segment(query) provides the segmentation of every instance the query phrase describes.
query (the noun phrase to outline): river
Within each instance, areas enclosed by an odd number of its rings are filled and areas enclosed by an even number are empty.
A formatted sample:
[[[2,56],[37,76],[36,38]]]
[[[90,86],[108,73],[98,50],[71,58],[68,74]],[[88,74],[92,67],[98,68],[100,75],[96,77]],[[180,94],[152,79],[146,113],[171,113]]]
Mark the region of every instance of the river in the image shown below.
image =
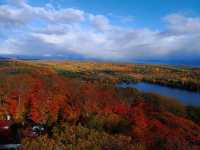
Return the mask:
[[[130,88],[135,88],[141,91],[148,92],[157,93],[161,95],[175,98],[180,101],[184,104],[187,105],[196,106],[200,106],[200,93],[196,92],[189,91],[176,88],[172,88],[160,85],[148,83],[143,82],[135,83],[123,83],[125,82],[117,84],[117,87],[125,88],[129,87]]]

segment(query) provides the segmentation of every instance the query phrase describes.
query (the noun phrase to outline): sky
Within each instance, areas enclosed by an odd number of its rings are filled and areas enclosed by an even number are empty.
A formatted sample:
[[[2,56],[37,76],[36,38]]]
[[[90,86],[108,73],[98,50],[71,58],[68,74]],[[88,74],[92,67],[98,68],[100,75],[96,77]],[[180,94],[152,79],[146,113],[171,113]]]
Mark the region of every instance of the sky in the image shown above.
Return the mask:
[[[200,66],[200,4],[199,0],[153,0],[149,1],[145,0],[59,0],[0,0],[0,56],[18,56],[37,57],[61,59],[84,59],[89,60],[94,59],[96,60],[133,62],[137,60],[148,61],[154,60],[162,62],[198,63]]]

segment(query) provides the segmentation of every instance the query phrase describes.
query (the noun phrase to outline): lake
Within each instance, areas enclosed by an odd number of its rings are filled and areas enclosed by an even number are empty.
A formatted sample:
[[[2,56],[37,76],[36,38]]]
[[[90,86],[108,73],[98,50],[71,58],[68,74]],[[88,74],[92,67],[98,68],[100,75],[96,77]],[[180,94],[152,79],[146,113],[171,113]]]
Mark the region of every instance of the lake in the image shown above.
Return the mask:
[[[184,104],[187,105],[196,106],[200,106],[200,93],[196,92],[193,92],[176,88],[172,88],[160,85],[148,83],[143,82],[135,83],[123,83],[125,82],[118,84],[117,87],[126,88],[135,88],[141,91],[148,92],[157,93],[161,95],[175,98],[180,101]]]

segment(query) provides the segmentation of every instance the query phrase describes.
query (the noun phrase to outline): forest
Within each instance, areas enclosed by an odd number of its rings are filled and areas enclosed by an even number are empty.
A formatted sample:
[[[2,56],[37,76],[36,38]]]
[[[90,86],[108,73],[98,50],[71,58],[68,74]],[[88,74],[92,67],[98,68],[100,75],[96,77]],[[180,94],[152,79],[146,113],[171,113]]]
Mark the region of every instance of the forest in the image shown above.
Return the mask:
[[[20,124],[29,120],[41,124],[45,126],[46,132],[36,137],[29,137],[24,134],[22,128],[22,146],[19,150],[123,150],[152,150],[156,149],[165,150],[196,150],[200,149],[200,107],[186,106],[180,102],[174,99],[153,93],[145,93],[136,89],[127,88],[123,89],[115,86],[117,82],[136,82],[143,81],[153,83],[195,91],[200,91],[200,69],[196,68],[180,67],[175,66],[109,63],[95,62],[61,61],[0,61],[0,117],[9,113],[16,123]]]

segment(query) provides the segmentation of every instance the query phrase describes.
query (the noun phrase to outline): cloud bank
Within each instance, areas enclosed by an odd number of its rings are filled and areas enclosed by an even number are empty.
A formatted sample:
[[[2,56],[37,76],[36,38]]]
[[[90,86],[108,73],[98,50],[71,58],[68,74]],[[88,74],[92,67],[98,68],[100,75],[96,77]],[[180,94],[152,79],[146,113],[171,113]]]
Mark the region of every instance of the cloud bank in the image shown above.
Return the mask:
[[[200,17],[191,17],[176,13],[163,16],[162,20],[164,21],[166,26],[164,30],[154,30],[147,28],[142,28],[138,29],[124,27],[119,25],[113,24],[110,18],[101,14],[97,15],[77,9],[71,8],[64,8],[60,9],[54,8],[51,4],[47,4],[44,6],[36,7],[29,5],[25,0],[12,0],[5,4],[0,6],[0,39],[1,43],[0,48],[0,54],[8,54],[34,56],[71,58],[75,57],[89,59],[95,59],[117,61],[151,60],[177,60],[191,61],[200,59]]]

